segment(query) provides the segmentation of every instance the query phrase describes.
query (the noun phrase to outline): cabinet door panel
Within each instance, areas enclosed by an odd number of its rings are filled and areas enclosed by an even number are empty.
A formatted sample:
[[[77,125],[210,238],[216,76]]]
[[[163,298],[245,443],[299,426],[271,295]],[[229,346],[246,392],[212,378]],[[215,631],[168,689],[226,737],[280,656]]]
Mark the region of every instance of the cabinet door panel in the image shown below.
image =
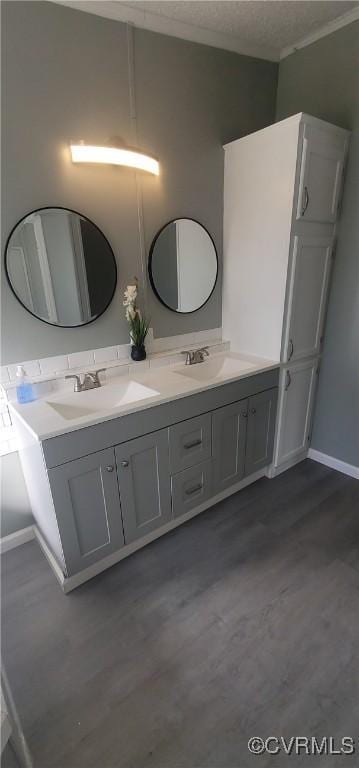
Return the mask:
[[[310,432],[312,411],[318,365],[318,359],[298,363],[283,370],[281,374],[279,410],[277,443],[275,461],[275,465],[279,465],[306,451],[308,446],[308,437]]]
[[[244,462],[247,422],[248,410],[248,400],[246,399],[216,410],[212,415],[212,432],[214,484],[214,494],[218,493],[241,480],[244,474]]]
[[[123,546],[124,542],[119,494],[115,462],[115,454],[113,449],[107,449],[49,470],[49,479],[54,501],[67,570],[69,575],[85,568]]]
[[[290,279],[286,328],[284,347],[284,359],[294,361],[301,358],[313,356],[319,354],[325,314],[331,264],[332,238],[326,237],[304,236],[295,236],[293,244],[293,254]]]
[[[276,406],[278,390],[272,389],[253,396],[249,398],[247,435],[245,469],[245,474],[249,475],[270,464],[272,460]]]
[[[334,222],[336,218],[341,187],[346,146],[346,138],[341,135],[322,130],[311,125],[305,125],[304,130],[296,216],[297,220],[323,222]]]
[[[122,514],[126,544],[144,536],[169,521],[172,517],[171,504],[169,461],[168,430],[166,429],[124,443],[116,448],[116,457],[119,479]]]

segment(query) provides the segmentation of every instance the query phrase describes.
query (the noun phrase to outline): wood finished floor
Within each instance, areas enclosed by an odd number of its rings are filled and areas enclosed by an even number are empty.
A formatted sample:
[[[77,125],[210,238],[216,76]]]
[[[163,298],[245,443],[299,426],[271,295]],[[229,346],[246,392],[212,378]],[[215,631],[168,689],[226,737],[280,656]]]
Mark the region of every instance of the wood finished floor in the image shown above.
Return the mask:
[[[64,597],[36,542],[31,542],[3,556],[3,658],[15,700],[36,768],[245,768],[249,766],[289,767],[312,764],[331,767],[359,764],[359,741],[355,757],[249,756],[247,740],[255,735],[359,736],[359,482],[313,462],[307,461],[273,480],[264,479],[211,509]]]

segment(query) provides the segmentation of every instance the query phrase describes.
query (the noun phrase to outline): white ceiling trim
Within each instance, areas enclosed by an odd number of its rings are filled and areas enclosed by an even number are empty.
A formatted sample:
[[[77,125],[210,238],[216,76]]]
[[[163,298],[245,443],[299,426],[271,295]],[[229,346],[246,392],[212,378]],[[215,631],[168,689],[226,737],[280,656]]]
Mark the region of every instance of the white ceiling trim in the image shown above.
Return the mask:
[[[279,51],[275,48],[250,44],[234,36],[212,31],[202,27],[186,23],[153,13],[127,6],[122,3],[114,2],[110,5],[99,0],[51,0],[53,2],[115,20],[134,24],[136,26],[144,29],[226,50],[248,56],[274,61],[279,61]]]
[[[280,60],[281,60],[301,49],[345,26],[359,19],[359,7],[351,10],[333,20],[330,21],[309,35],[303,38],[290,46],[283,48],[280,54]]]
[[[137,27],[191,41],[249,56],[277,62],[323,37],[359,19],[359,7],[348,12],[327,23],[312,33],[280,51],[273,47],[253,45],[233,36],[183,22],[140,9],[136,9],[123,3],[111,2],[102,2],[102,0],[50,0],[53,2],[82,11],[119,21],[132,24]]]

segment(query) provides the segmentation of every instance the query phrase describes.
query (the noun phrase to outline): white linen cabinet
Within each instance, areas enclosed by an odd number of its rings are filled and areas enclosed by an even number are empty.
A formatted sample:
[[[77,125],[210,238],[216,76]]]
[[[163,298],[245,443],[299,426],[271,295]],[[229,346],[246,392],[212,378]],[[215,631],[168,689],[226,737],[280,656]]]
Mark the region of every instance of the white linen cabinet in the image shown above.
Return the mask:
[[[281,361],[281,372],[273,467],[269,473],[277,474],[305,457],[310,442],[314,397],[323,341],[326,310],[334,248],[336,223],[343,189],[343,175],[349,140],[349,132],[306,114],[300,113],[260,131],[225,145],[224,203],[223,302],[223,336],[230,340],[233,351]]]

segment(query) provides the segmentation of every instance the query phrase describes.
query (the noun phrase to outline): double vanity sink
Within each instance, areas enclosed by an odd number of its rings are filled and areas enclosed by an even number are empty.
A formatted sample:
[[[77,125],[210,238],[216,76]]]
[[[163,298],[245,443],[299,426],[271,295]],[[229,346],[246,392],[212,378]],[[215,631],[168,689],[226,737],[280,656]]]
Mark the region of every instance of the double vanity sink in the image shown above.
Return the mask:
[[[66,388],[37,401],[24,406],[12,405],[18,415],[33,432],[38,439],[45,439],[123,414],[128,413],[205,389],[276,367],[273,362],[257,359],[251,359],[229,353],[213,355],[200,363],[190,365],[180,364],[144,369],[140,367],[138,375],[130,377],[126,375],[104,381],[101,387],[80,392],[73,391],[72,384],[67,384]]]
[[[64,395],[60,395],[58,399],[49,400],[45,402],[62,418],[70,421],[104,411],[112,411],[129,404],[140,403],[148,398],[159,396],[158,391],[137,381],[129,379],[129,381],[119,382],[96,389],[83,392]],[[193,381],[204,382],[239,376],[238,374],[255,366],[247,361],[223,356],[191,366],[178,366],[174,371],[178,374]]]
[[[193,365],[183,364],[140,367],[138,375],[109,378],[98,388],[74,393],[69,387],[48,393],[43,399],[24,405],[13,404],[12,409],[20,444],[20,455],[37,528],[39,540],[65,591],[70,590],[177,525],[263,475],[272,459],[279,368],[277,363],[221,353]]]

